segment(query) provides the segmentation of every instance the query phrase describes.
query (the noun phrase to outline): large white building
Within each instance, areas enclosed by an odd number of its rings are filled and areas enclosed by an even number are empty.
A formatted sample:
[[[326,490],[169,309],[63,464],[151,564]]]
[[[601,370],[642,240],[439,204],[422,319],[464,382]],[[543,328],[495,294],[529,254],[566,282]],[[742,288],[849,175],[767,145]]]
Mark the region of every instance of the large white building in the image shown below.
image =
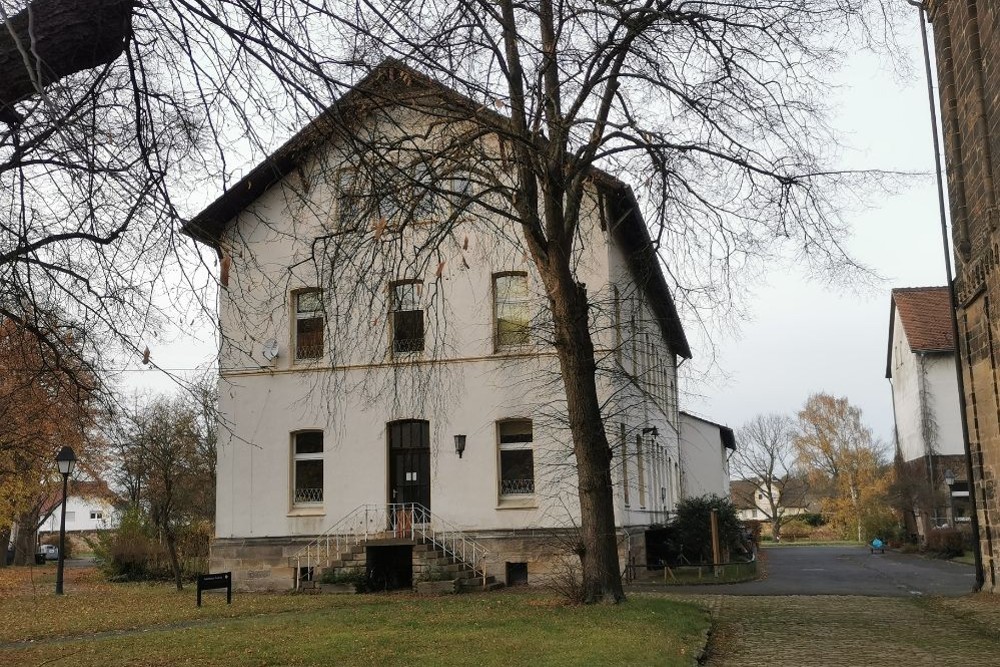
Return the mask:
[[[923,536],[930,527],[968,520],[968,490],[956,369],[956,359],[947,287],[893,288],[891,297],[886,376],[890,382],[895,423],[897,472],[912,500],[912,507],[905,517],[910,533]]]
[[[471,191],[490,179],[503,184],[502,160],[493,173],[451,171],[447,188],[419,202],[419,218],[396,219],[406,194],[362,174],[357,157],[360,139],[407,131],[429,143],[454,134],[454,123],[441,124],[438,108],[472,103],[394,62],[376,71],[190,222],[184,231],[217,250],[220,260],[220,422],[216,534],[212,549],[212,570],[232,570],[238,587],[287,588],[316,566],[358,564],[395,571],[383,581],[404,585],[422,572],[424,547],[466,560],[475,572],[510,582],[537,581],[571,553],[573,527],[579,524],[579,502],[561,378],[548,334],[547,300],[517,225],[502,220],[504,200]],[[643,530],[666,520],[681,494],[676,360],[691,354],[637,203],[627,185],[596,170],[583,204],[575,265],[576,278],[587,290],[598,363],[598,382],[612,458],[622,561],[643,562]],[[329,129],[332,115],[353,120],[353,135]],[[502,154],[502,141],[486,135],[479,143]],[[406,172],[405,157],[393,154],[385,163]]]

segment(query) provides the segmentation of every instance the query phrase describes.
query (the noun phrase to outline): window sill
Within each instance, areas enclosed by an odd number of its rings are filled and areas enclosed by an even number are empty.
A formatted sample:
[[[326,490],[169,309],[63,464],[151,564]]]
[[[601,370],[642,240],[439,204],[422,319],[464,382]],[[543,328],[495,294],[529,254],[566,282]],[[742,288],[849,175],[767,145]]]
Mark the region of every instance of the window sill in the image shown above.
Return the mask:
[[[296,507],[292,509],[287,513],[287,517],[301,517],[324,516],[326,515],[325,509],[321,506],[310,506]]]
[[[534,496],[527,496],[523,497],[501,497],[496,507],[497,510],[518,509],[537,509],[538,505]]]
[[[528,344],[522,345],[515,345],[500,347],[495,347],[493,354],[497,356],[512,356],[533,354],[539,351],[538,345]]]
[[[319,364],[325,361],[325,357],[312,357],[308,358],[297,358],[292,360],[292,366],[311,366]]]

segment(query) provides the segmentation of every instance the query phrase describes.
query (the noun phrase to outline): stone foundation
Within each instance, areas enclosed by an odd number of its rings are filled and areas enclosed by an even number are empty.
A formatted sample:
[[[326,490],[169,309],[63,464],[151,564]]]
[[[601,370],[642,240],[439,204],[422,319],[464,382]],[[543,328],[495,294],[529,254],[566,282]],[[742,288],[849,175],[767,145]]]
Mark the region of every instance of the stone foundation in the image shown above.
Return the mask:
[[[524,563],[527,567],[527,584],[532,585],[547,585],[570,572],[579,570],[579,560],[572,550],[572,531],[561,529],[544,530],[498,531],[470,531],[468,536],[487,549],[489,553],[486,565],[487,574],[503,584],[507,582],[507,563]],[[315,537],[269,537],[265,538],[217,538],[211,543],[210,572],[232,571],[234,589],[240,591],[286,591],[294,588],[296,573],[290,558],[312,541]],[[627,564],[645,563],[645,550],[644,527],[634,527],[620,533],[618,544],[623,573]],[[415,581],[419,579],[425,568],[415,551],[413,576]]]

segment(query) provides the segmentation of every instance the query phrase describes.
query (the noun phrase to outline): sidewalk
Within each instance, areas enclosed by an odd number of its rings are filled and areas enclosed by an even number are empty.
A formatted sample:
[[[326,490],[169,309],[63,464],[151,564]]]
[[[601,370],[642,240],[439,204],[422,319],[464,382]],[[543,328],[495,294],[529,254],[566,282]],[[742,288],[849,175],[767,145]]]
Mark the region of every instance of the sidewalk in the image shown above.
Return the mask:
[[[993,665],[1000,650],[1000,597],[978,595],[955,598],[881,598],[854,596],[775,596],[769,597],[703,596],[701,602],[713,611],[714,629],[708,647],[706,664],[713,667],[734,667],[794,665],[803,667],[858,666],[890,667],[946,664]]]

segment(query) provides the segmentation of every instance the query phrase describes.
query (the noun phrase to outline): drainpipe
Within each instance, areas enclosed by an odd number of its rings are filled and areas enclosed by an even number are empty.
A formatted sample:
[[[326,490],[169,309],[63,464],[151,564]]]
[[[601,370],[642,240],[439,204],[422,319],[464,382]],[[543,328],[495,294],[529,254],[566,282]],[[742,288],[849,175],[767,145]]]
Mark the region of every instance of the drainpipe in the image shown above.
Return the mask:
[[[949,288],[949,298],[953,339],[955,348],[955,365],[961,416],[962,433],[968,483],[972,533],[976,547],[974,554],[976,579],[973,592],[981,590],[984,584],[984,574],[981,549],[981,538],[975,494],[974,474],[969,436],[967,409],[965,397],[964,377],[960,360],[959,333],[955,281],[953,277],[941,161],[940,156],[940,140],[938,130],[936,107],[925,18],[924,2],[917,0],[906,0],[909,4],[917,8],[922,42],[930,112],[941,231],[947,283]]]

